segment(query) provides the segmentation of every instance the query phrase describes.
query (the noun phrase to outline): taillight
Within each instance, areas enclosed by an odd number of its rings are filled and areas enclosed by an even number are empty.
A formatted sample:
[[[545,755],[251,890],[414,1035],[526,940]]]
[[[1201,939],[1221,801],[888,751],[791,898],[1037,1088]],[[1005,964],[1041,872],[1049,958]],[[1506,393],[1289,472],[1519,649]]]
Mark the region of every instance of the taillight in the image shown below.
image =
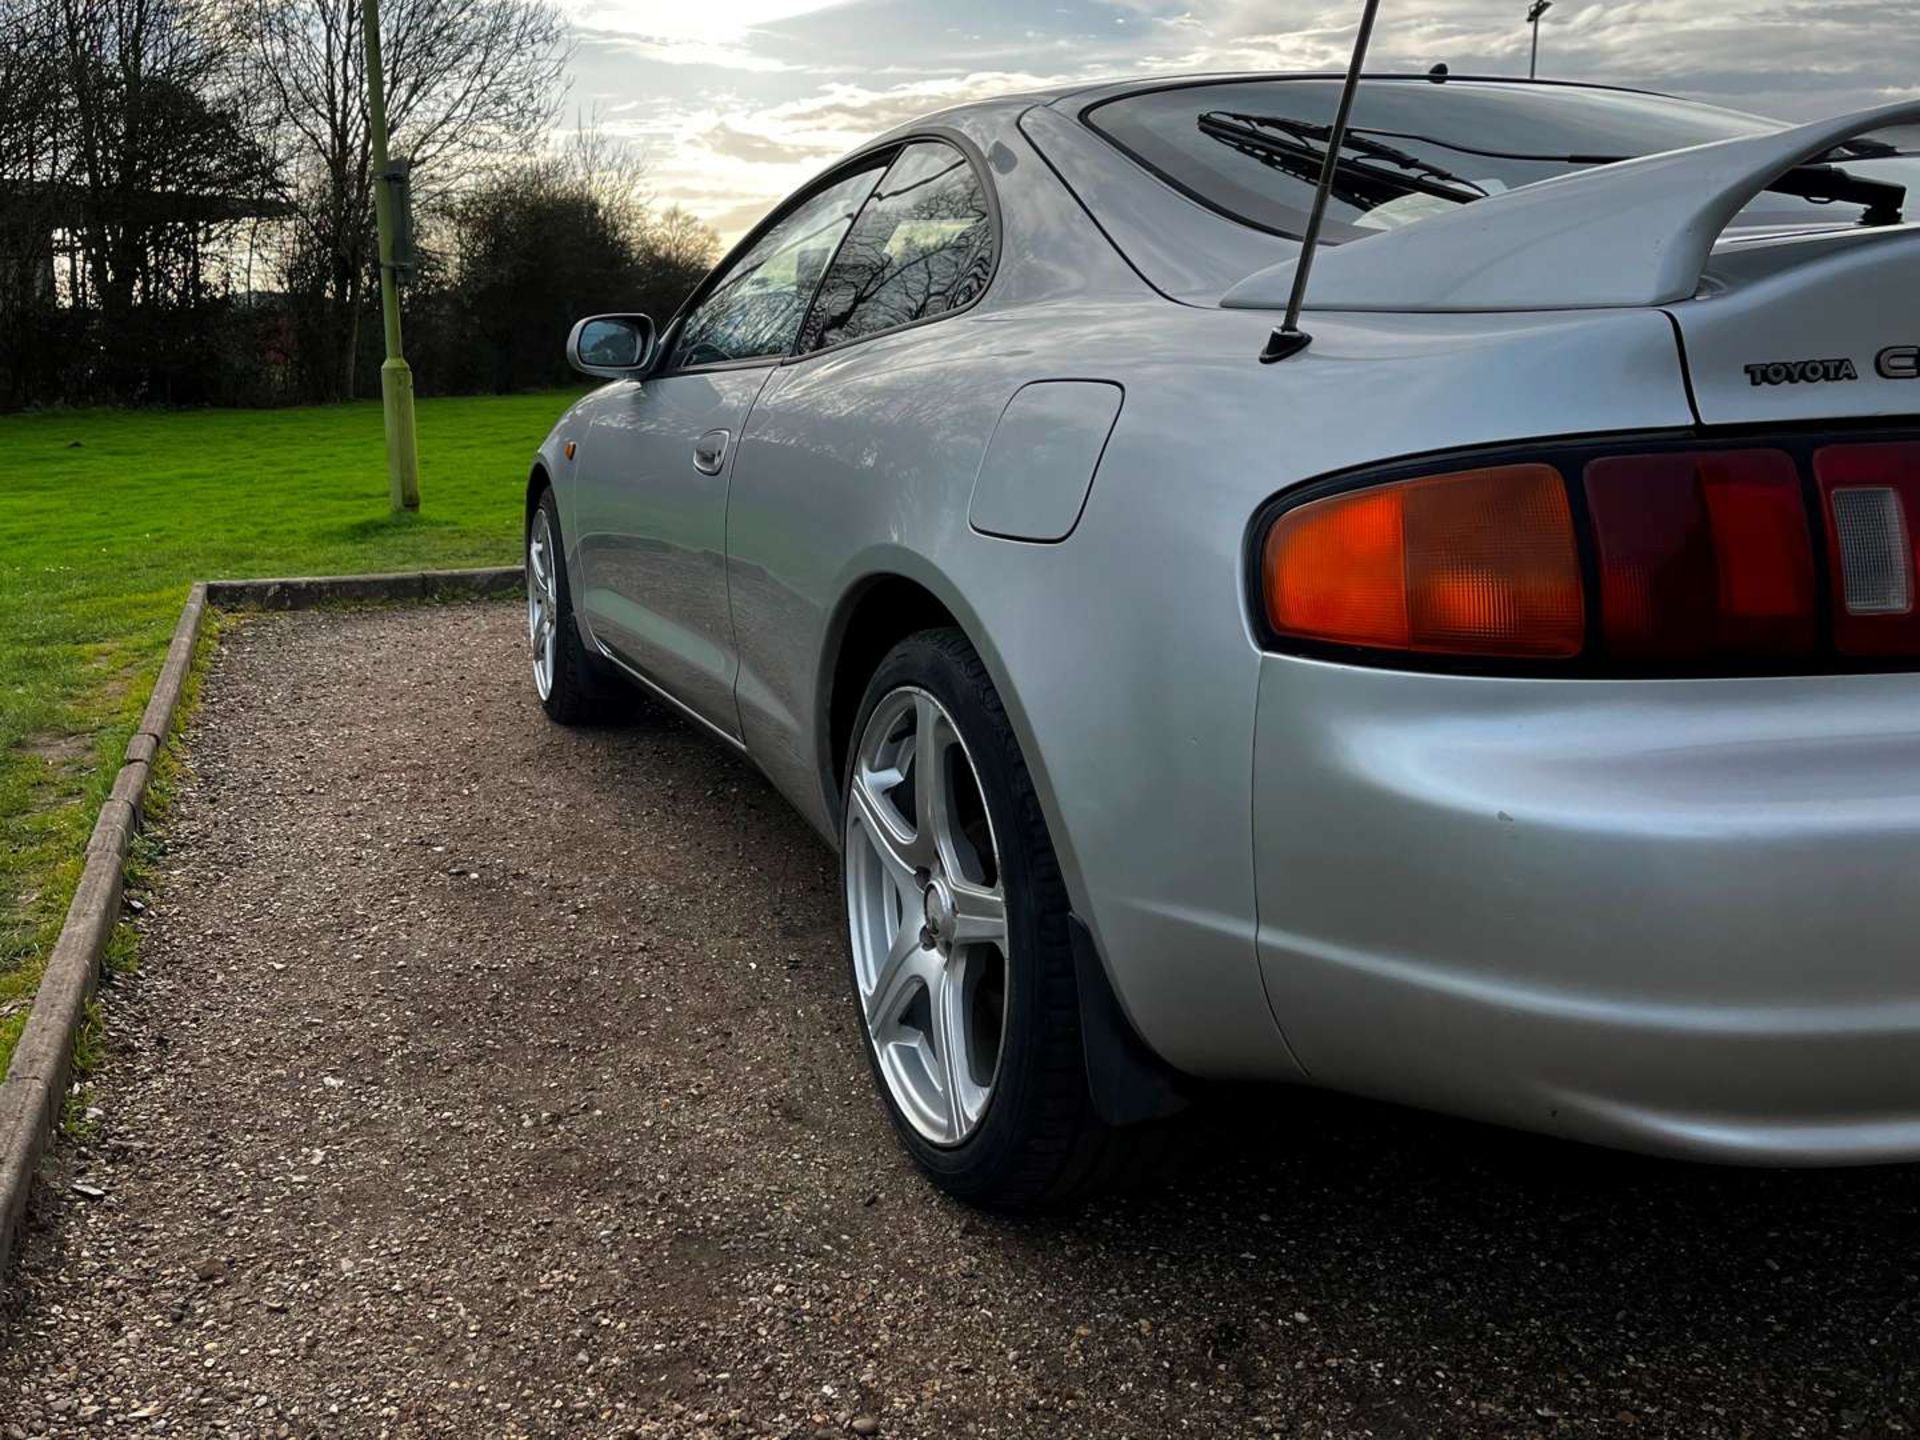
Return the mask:
[[[1822,443],[1790,439],[1777,444],[1642,449],[1607,443],[1543,447],[1544,454],[1365,484],[1281,507],[1261,538],[1259,579],[1265,619],[1274,639],[1336,654],[1371,651],[1420,658],[1529,662],[1551,669],[1573,662],[1602,673],[1714,673],[1817,668],[1847,659],[1920,658],[1920,441]]]
[[[1334,643],[1464,655],[1559,659],[1579,654],[1584,630],[1584,606],[1576,540],[1565,488],[1557,470],[1529,463],[1431,476],[1320,499],[1284,512],[1269,531],[1264,552],[1269,619],[1280,633]]]

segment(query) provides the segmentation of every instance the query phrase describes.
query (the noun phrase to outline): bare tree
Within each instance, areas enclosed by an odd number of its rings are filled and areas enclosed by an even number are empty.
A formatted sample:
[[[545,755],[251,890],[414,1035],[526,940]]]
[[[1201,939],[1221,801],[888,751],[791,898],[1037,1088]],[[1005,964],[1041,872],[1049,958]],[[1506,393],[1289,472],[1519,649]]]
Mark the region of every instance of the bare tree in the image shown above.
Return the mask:
[[[445,284],[418,297],[427,323],[416,330],[436,379],[455,388],[508,391],[568,381],[562,343],[570,325],[585,313],[637,310],[663,319],[672,313],[709,266],[718,241],[712,230],[681,211],[657,218],[648,204],[643,157],[630,144],[582,126],[566,143],[522,163],[495,167],[446,207],[429,254]]]
[[[51,312],[55,286],[54,236],[58,222],[58,183],[61,178],[60,133],[61,95],[57,80],[54,12],[50,0],[0,0],[0,400],[18,400],[22,368],[39,346],[40,327],[31,322]]]
[[[715,262],[720,244],[713,227],[676,204],[658,212],[653,207],[654,197],[647,182],[648,166],[645,154],[629,140],[610,134],[593,115],[582,115],[573,133],[549,155],[525,164],[516,179],[524,186],[563,188],[593,200],[641,263],[673,275],[667,289],[684,273],[696,280]]]
[[[649,218],[648,166],[644,154],[631,142],[608,132],[600,123],[598,111],[579,114],[573,131],[550,151],[520,165],[518,178],[524,183],[540,186],[562,186],[594,200],[611,222],[636,234]]]
[[[51,161],[59,98],[55,44],[55,11],[51,0],[0,0],[0,180],[7,182],[47,179],[46,168]]]
[[[269,157],[250,138],[251,125],[229,34],[217,23],[210,0],[56,0],[59,71],[67,91],[66,139],[86,262],[85,282],[110,331],[123,322],[137,301],[158,307],[192,302],[202,274],[200,259],[215,233],[237,219],[238,200],[270,190],[274,177]]]
[[[662,267],[690,273],[696,280],[715,263],[719,252],[719,238],[713,227],[678,205],[648,216],[638,235],[640,249]]]
[[[291,287],[312,302],[313,330],[306,338],[327,368],[311,377],[320,398],[349,398],[355,393],[360,321],[374,257],[371,160],[360,0],[230,0],[247,47],[256,86],[272,107],[279,150],[294,174],[298,227],[289,266]],[[425,204],[491,159],[537,150],[558,98],[568,47],[568,27],[550,0],[387,0],[381,10],[388,110],[394,151],[413,159],[417,198]]]
[[[17,403],[32,394],[101,392],[128,399],[169,397],[184,372],[204,367],[207,332],[202,311],[213,298],[218,261],[243,215],[257,211],[274,186],[271,163],[255,143],[229,32],[218,23],[213,0],[0,0],[0,316],[0,397]]]

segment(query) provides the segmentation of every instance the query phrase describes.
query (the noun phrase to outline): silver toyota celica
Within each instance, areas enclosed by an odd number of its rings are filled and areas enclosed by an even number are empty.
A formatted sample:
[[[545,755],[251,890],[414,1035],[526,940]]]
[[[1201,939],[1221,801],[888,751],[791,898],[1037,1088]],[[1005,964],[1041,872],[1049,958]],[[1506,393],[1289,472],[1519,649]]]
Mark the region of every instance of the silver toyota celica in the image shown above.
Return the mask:
[[[1366,77],[1342,134],[1333,77],[1246,75],[1123,83],[967,105],[901,128],[838,163],[769,215],[662,328],[637,315],[585,319],[568,342],[577,368],[612,381],[571,408],[539,451],[525,500],[533,679],[549,716],[571,724],[629,682],[666,700],[751,758],[841,853],[852,993],[880,1094],[915,1161],[946,1191],[1001,1208],[1060,1204],[1126,1173],[1157,1148],[1197,1078],[1305,1082],[1602,1143],[1705,1159],[1815,1165],[1920,1157],[1920,230],[1917,104],[1796,127],[1639,91],[1436,76]],[[1299,334],[1275,336],[1322,170],[1332,183]]]

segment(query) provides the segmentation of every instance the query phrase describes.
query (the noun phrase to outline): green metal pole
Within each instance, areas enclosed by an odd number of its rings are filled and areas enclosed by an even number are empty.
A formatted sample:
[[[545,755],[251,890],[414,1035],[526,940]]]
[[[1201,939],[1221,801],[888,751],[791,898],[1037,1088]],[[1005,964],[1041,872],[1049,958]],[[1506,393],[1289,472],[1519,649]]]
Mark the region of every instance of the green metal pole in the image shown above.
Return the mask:
[[[398,284],[394,251],[395,221],[389,171],[388,138],[377,0],[361,0],[369,97],[369,112],[386,358],[381,373],[391,505],[394,512],[417,511],[420,505],[412,373],[403,355]]]

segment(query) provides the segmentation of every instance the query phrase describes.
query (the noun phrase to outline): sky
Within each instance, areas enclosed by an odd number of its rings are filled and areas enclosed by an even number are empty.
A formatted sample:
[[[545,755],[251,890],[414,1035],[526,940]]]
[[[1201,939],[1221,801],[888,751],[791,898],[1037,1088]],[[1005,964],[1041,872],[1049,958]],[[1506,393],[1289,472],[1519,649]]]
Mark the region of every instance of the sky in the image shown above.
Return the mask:
[[[601,128],[630,142],[645,157],[655,204],[685,206],[731,240],[832,159],[895,124],[959,101],[1040,86],[1135,74],[1252,69],[1344,69],[1360,0],[1323,5],[1292,0],[689,0],[561,0],[578,32],[565,124]],[[1920,8],[1902,0],[1556,0],[1540,26],[1540,75],[1649,87],[1786,119],[1808,119],[1920,95]],[[1523,0],[1382,0],[1368,68],[1423,70],[1443,60],[1454,73],[1525,74],[1529,39]]]

